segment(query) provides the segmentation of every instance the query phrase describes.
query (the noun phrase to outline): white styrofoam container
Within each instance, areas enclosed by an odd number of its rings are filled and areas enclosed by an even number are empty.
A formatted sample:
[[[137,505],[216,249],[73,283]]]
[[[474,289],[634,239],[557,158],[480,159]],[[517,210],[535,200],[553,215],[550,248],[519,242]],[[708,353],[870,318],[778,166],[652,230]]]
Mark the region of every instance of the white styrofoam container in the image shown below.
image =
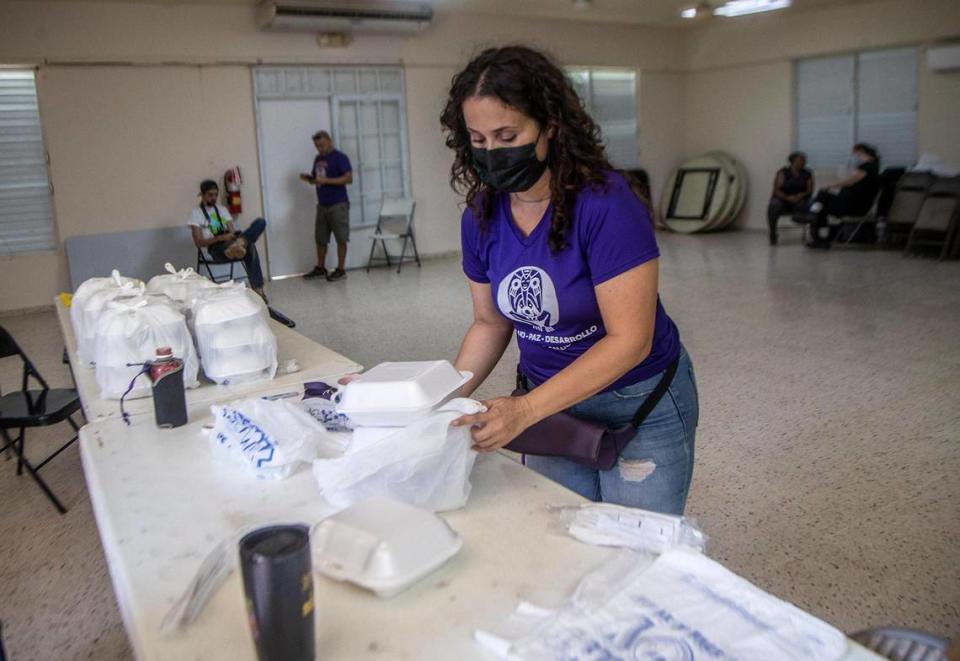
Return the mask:
[[[354,505],[318,523],[312,534],[313,564],[320,573],[336,580],[347,581],[372,591],[381,597],[390,597],[404,590],[438,568],[457,553],[462,546],[462,538],[439,516],[421,508],[387,499],[371,499]]]
[[[474,374],[466,371],[460,373],[447,360],[433,361],[391,362],[380,363],[345,386],[340,400],[337,405],[337,411],[346,415],[358,426],[403,427],[422,417],[456,393],[457,389],[469,381]]]

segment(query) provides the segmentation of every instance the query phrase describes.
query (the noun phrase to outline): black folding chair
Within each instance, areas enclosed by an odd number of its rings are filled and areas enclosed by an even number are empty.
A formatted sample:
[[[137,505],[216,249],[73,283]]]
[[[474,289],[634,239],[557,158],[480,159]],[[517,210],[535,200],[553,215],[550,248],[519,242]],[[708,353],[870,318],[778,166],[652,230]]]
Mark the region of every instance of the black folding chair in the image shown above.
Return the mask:
[[[205,268],[209,278],[216,283],[221,283],[234,280],[235,266],[239,265],[245,271],[244,265],[242,260],[220,260],[216,259],[203,248],[198,247],[197,262],[196,273],[202,273]],[[215,275],[212,268],[215,265],[229,265],[229,274]]]
[[[40,476],[38,471],[78,439],[76,434],[67,442],[34,467],[27,459],[24,452],[26,429],[52,425],[67,421],[75,432],[79,434],[79,427],[70,417],[82,408],[76,389],[51,389],[32,363],[8,332],[0,325],[0,358],[19,356],[22,362],[21,390],[4,395],[0,394],[0,439],[4,444],[0,452],[12,449],[17,457],[17,475],[22,474],[24,467],[60,513],[65,515],[66,509]],[[43,387],[39,390],[28,388],[31,376]],[[12,429],[19,430],[16,438],[10,438]]]

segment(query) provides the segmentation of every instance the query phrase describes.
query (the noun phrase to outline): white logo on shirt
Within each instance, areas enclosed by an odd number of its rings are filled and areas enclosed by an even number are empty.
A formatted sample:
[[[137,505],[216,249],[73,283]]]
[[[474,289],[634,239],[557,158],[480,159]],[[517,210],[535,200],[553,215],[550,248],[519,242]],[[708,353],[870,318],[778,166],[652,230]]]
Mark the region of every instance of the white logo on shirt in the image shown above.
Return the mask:
[[[498,287],[497,302],[502,312],[513,319],[527,324],[541,331],[552,332],[559,321],[559,306],[554,283],[548,274],[540,268],[532,266],[524,266],[515,270],[503,279]]]

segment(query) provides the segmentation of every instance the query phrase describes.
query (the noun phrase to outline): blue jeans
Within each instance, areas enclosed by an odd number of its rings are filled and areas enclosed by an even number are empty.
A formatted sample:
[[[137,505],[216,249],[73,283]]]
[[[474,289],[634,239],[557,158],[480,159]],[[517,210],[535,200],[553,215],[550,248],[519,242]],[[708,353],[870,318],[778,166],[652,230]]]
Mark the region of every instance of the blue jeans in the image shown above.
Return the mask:
[[[267,224],[263,218],[256,218],[248,228],[240,233],[248,242],[246,256],[242,259],[250,285],[253,289],[261,289],[264,285],[264,279],[257,249],[255,244],[264,231]],[[218,261],[232,261],[223,254],[228,245],[227,243],[215,243],[208,248],[208,252]]]
[[[605,471],[590,468],[563,458],[526,455],[525,460],[527,466],[590,500],[617,504],[670,514],[683,514],[693,470],[695,435],[699,414],[698,396],[693,365],[687,352],[681,347],[679,365],[670,387],[639,428],[637,434],[624,449],[615,468]],[[572,407],[569,411],[574,416],[600,422],[610,427],[622,426],[631,420],[641,404],[660,380],[662,373],[624,388],[596,395]]]

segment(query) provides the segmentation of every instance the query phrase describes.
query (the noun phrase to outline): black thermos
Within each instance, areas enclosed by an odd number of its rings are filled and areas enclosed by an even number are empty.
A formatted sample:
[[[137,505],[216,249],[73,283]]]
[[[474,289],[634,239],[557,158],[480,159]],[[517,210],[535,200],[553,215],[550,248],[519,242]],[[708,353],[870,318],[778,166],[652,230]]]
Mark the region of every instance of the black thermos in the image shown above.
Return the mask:
[[[169,428],[181,426],[187,423],[187,412],[185,391],[183,377],[183,361],[173,356],[171,347],[161,347],[156,350],[156,358],[150,365],[149,374],[151,380],[156,422],[157,426],[161,428]]]
[[[313,581],[308,527],[303,525],[276,525],[261,528],[246,535],[240,541],[240,557],[247,613],[259,661],[315,661],[315,649]]]

